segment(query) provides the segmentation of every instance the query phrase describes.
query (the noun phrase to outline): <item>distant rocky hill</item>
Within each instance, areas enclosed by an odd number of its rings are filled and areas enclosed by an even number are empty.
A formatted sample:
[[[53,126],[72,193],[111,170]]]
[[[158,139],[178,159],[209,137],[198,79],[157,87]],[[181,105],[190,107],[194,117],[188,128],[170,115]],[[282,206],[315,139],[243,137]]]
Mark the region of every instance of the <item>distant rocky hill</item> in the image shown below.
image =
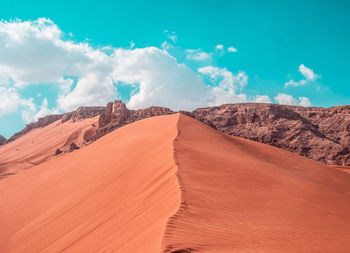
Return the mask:
[[[200,108],[190,112],[184,111],[180,112],[198,120],[224,133],[256,141],[284,149],[326,164],[333,165],[350,166],[350,106],[338,106],[330,108],[305,107],[270,104],[246,103],[244,104],[228,104],[214,107]],[[33,129],[45,126],[57,120],[65,121],[82,119],[100,115],[96,135],[91,138],[91,142],[122,126],[144,118],[175,113],[167,108],[154,106],[145,109],[133,110],[127,109],[125,104],[117,100],[104,107],[80,107],[76,111],[59,115],[50,115],[28,125],[20,132],[11,137],[7,142],[11,141]]]
[[[6,138],[0,135],[0,145],[2,145],[6,142]]]
[[[7,140],[6,143],[10,142],[16,139],[34,129],[44,127],[58,120],[60,120],[63,122],[70,120],[74,120],[73,121],[81,119],[91,118],[96,116],[100,114],[105,111],[105,107],[79,107],[78,109],[72,112],[61,114],[49,115],[42,118],[39,118],[37,122],[34,122],[26,125],[24,129],[17,133],[16,133]]]
[[[245,138],[267,144],[284,149],[326,164],[337,165],[350,166],[350,106],[338,106],[330,108],[305,107],[270,104],[231,104],[214,107],[204,108],[197,109],[191,112],[182,112],[203,122],[224,133]]]
[[[116,99],[116,101],[108,103],[106,108],[104,112],[100,115],[98,128],[95,138],[96,139],[122,126],[136,121],[142,119],[154,116],[165,115],[175,113],[168,108],[153,106],[145,109],[133,110],[126,109],[126,105],[122,102]]]

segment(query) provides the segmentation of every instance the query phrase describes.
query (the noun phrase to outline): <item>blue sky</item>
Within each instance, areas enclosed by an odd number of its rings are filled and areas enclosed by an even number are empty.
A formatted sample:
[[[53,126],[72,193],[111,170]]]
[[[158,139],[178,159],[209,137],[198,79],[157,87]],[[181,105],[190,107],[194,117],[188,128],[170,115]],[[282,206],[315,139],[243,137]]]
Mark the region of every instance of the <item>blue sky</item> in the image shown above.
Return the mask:
[[[350,79],[349,75],[350,41],[350,4],[346,1],[134,1],[12,1],[2,0],[0,11],[0,123],[0,134],[8,137],[23,128],[25,124],[49,113],[59,113],[75,109],[79,105],[103,105],[108,101],[120,98],[131,108],[139,108],[151,105],[169,106],[173,109],[188,109],[225,103],[246,102],[262,102],[327,107],[338,105],[350,104]]]

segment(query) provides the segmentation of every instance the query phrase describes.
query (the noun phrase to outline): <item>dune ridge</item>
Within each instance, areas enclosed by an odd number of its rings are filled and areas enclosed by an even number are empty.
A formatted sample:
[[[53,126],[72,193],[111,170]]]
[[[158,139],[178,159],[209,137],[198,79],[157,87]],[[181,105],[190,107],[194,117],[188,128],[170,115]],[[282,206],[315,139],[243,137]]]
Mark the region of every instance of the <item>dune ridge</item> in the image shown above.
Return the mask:
[[[163,242],[162,249],[164,253],[221,252],[349,252],[350,226],[350,179],[349,175],[306,158],[266,145],[240,138],[225,135],[189,117],[181,115],[178,122],[178,135],[174,142],[174,155],[178,168],[177,175],[180,182],[182,197],[181,205],[176,214],[169,219]]]

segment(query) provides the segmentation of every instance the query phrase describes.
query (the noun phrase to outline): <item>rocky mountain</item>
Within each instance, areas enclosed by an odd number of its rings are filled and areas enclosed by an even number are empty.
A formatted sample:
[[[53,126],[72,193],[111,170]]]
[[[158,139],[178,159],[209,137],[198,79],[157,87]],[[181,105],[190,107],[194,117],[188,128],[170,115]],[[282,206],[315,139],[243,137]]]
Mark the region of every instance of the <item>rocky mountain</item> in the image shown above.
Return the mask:
[[[180,112],[198,120],[224,133],[256,141],[287,150],[323,163],[331,165],[335,165],[350,166],[350,106],[340,106],[329,108],[305,107],[270,104],[244,103],[246,104],[228,104],[214,107],[202,108],[197,109],[191,112],[181,111]],[[136,110],[130,110],[126,108],[125,104],[120,101],[115,101],[108,104],[104,113],[100,115],[97,135],[93,138],[98,138],[112,131],[117,128],[143,118],[174,113],[170,109],[162,107],[151,107],[146,109]]]
[[[333,165],[337,165],[350,166],[350,106],[338,106],[330,108],[305,107],[270,104],[258,104],[230,104],[213,107],[197,109],[191,112],[182,112],[185,114],[199,120],[212,127],[224,133],[245,138],[267,144],[287,150],[323,163]]]
[[[115,129],[127,124],[149,117],[162,115],[166,115],[175,113],[168,108],[153,106],[145,109],[133,110],[126,109],[126,105],[122,102],[116,99],[116,101],[108,103],[106,108],[104,112],[100,115],[97,133],[94,139],[96,139],[114,130]]]
[[[91,118],[101,114],[101,113],[105,111],[105,107],[79,107],[78,109],[72,112],[61,114],[50,115],[40,118],[39,118],[37,122],[30,123],[26,125],[24,129],[17,133],[16,133],[6,141],[6,143],[10,142],[16,139],[34,129],[44,127],[58,120],[62,120],[62,123],[66,121],[71,120],[75,121],[81,119]]]
[[[6,138],[0,135],[0,145],[2,145],[6,142]]]

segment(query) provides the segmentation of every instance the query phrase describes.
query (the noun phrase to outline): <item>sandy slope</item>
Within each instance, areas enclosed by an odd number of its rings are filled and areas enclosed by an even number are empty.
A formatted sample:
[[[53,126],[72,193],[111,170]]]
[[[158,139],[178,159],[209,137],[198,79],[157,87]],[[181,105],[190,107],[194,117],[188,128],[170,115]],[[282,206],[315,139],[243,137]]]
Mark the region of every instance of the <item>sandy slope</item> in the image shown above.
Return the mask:
[[[168,252],[306,252],[350,252],[350,175],[297,155],[269,146],[240,138],[226,136],[186,116],[181,116],[179,122],[179,135],[175,142],[175,157],[179,167],[178,172],[182,188],[182,206],[174,217],[170,219],[162,247]]]
[[[177,179],[175,175],[176,167],[173,158],[173,141],[177,134],[177,115],[142,120],[119,129],[103,137],[85,148],[67,154],[0,181],[0,252],[18,252],[23,253],[40,252],[147,252],[151,253],[160,252],[161,242],[167,221],[176,211],[180,203],[180,193]]]
[[[98,117],[95,117],[73,122],[72,120],[61,124],[61,120],[56,121],[45,127],[35,129],[15,140],[3,146],[0,146],[0,179],[16,173],[19,171],[32,167],[52,158],[57,148],[59,148],[63,151],[68,150],[70,143],[73,142],[80,146],[82,142],[96,132],[96,128],[91,125],[97,125]]]
[[[98,252],[145,253],[168,252],[176,253],[203,252],[269,252],[350,252],[350,175],[294,154],[256,142],[224,135],[195,120],[179,114],[142,120],[123,127],[103,137],[85,148],[61,156],[0,181],[0,252]]]

